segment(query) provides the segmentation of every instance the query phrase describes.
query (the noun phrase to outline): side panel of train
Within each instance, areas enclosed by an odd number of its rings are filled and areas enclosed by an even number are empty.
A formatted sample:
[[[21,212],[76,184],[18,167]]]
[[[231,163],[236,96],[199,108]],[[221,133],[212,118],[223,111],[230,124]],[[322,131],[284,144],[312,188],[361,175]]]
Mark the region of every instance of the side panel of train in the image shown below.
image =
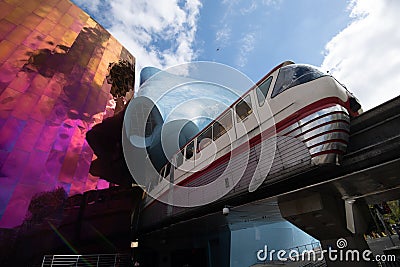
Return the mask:
[[[202,203],[208,199],[212,199],[224,192],[228,192],[223,198],[230,198],[249,190],[249,184],[252,179],[257,179],[266,184],[278,182],[289,178],[294,174],[325,164],[339,164],[341,155],[345,152],[349,134],[349,92],[332,77],[321,73],[313,73],[314,69],[310,66],[298,65],[289,65],[274,71],[258,83],[258,87],[250,90],[245,94],[226,111],[175,155],[173,162],[175,166],[168,165],[161,171],[159,179],[168,179],[181,186],[193,187],[192,194],[177,197],[185,197],[184,203]],[[188,209],[170,206],[148,197],[142,215],[142,224],[148,226],[174,215],[183,213]],[[152,189],[161,199],[175,194],[161,184]],[[201,187],[213,182],[213,187]]]

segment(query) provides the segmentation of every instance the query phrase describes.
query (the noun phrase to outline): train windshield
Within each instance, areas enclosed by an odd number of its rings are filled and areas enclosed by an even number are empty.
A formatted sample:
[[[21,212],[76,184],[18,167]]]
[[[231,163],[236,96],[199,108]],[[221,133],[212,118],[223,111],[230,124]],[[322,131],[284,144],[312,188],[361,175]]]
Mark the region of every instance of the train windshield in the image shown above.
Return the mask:
[[[284,91],[288,89],[297,85],[305,83],[319,78],[328,75],[322,72],[316,68],[308,65],[303,65],[291,64],[293,65],[288,65],[281,68],[279,72],[278,77],[271,95],[272,98]]]

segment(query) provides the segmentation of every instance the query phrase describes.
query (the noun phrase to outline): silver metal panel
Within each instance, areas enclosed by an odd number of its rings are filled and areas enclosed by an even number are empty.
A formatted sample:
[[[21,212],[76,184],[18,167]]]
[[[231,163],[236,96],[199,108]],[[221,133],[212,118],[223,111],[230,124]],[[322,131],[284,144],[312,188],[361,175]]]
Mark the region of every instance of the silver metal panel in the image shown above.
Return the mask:
[[[323,124],[327,124],[336,121],[344,121],[348,123],[349,123],[349,116],[343,113],[334,113],[329,115],[321,117],[311,122],[301,126],[303,130],[303,131],[311,129],[318,127]]]
[[[348,123],[340,122],[334,122],[314,129],[305,133],[298,137],[301,138],[303,140],[308,140],[317,136],[325,133],[328,132],[340,130],[346,132],[350,131],[349,130],[349,125]]]
[[[310,149],[310,152],[312,155],[315,154],[325,151],[339,150],[345,152],[347,147],[347,145],[339,142],[334,142],[330,143],[325,143],[321,145],[314,147]]]
[[[283,173],[290,176],[290,173],[295,173],[297,169],[307,166],[310,166],[310,161],[311,157],[309,152],[305,144],[299,139],[287,136],[277,136],[277,147],[275,156],[273,164],[268,176],[264,183],[274,181],[273,176],[278,174],[279,175]]]
[[[289,133],[290,136],[295,136],[299,134],[298,129],[303,129],[302,132],[306,129],[310,129],[323,123],[324,122],[328,122],[334,120],[342,120],[349,121],[349,116],[347,110],[343,107],[339,105],[336,105],[331,107],[323,109],[312,114],[304,118],[289,126],[285,129],[280,132],[279,131],[279,135],[285,135]],[[296,132],[290,132],[296,129]]]
[[[343,106],[339,105],[336,105],[334,106],[322,109],[300,120],[299,121],[299,125],[302,126],[306,125],[308,123],[316,118],[325,116],[330,113],[341,112],[345,113],[343,114],[348,114],[348,112]]]
[[[313,165],[328,164],[339,164],[341,158],[341,154],[335,155],[336,151],[340,151],[345,152],[349,138],[350,119],[347,110],[339,104],[331,107],[323,109],[308,116],[291,125],[280,134],[285,133],[291,136],[295,136],[304,142],[309,149],[310,154],[316,156],[312,156],[313,160],[312,161]]]
[[[313,138],[308,141],[304,142],[306,145],[306,146],[310,148],[327,141],[328,140],[341,140],[347,144],[349,139],[349,135],[347,133],[341,132],[330,132],[323,135]]]
[[[313,165],[331,164],[340,165],[341,159],[342,159],[342,155],[335,153],[329,153],[325,154],[322,154],[317,156],[313,156],[311,161]]]

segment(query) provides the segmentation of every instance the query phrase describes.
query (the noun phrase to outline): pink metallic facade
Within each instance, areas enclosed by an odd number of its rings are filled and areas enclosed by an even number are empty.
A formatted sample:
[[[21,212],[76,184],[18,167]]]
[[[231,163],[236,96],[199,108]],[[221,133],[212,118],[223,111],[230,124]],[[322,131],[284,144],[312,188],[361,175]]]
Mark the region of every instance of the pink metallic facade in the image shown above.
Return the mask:
[[[134,58],[100,25],[68,0],[0,0],[0,162],[0,228],[10,228],[20,225],[24,219],[31,199],[35,194],[62,186],[69,195],[107,186],[106,182],[87,173],[93,157],[93,152],[85,140],[85,134],[94,124],[101,122],[104,117],[112,114],[110,90],[111,86],[106,79],[109,64],[121,60],[126,60],[134,64]]]

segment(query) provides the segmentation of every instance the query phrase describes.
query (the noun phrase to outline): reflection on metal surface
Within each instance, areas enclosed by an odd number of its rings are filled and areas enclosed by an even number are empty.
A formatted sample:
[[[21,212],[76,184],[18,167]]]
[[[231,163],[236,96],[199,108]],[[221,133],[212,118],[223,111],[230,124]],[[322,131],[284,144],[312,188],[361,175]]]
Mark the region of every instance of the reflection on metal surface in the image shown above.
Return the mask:
[[[310,140],[305,142],[306,146],[310,148],[316,146],[325,142],[328,140],[339,140],[339,142],[344,142],[347,144],[348,139],[349,137],[347,133],[341,132],[331,132],[320,136],[313,138]]]
[[[323,134],[325,134],[333,132],[337,132],[348,133],[349,129],[349,124],[345,122],[330,122],[324,125],[318,126],[317,126],[311,130],[307,130],[303,131],[303,134],[299,137],[305,141],[305,142],[313,139]]]
[[[200,130],[206,126],[226,109],[249,88],[253,85],[252,81],[247,78],[240,78],[239,72],[227,66],[213,62],[197,62],[179,65],[162,71],[156,68],[150,67],[144,68],[141,72],[141,85],[136,97],[145,97],[151,100],[157,107],[165,123],[174,120],[186,119],[195,123]],[[224,73],[224,75],[216,76],[215,73]],[[223,79],[231,78],[227,81]]]
[[[0,195],[2,199],[0,206],[0,227],[10,228],[19,225],[24,218],[31,198],[37,193],[54,189],[60,185],[71,195],[93,189],[107,187],[109,183],[87,174],[93,157],[93,152],[85,140],[85,134],[96,123],[113,114],[113,105],[110,93],[111,85],[106,82],[107,68],[110,63],[124,60],[134,64],[134,58],[105,30],[85,13],[67,0],[52,0],[30,1],[1,1],[2,9],[11,11],[0,13],[0,34],[2,38],[0,45],[0,172],[2,178],[0,182]]]
[[[338,150],[344,152],[346,151],[347,145],[339,142],[328,142],[330,143],[325,143],[315,147],[311,148],[310,151],[311,155],[316,154],[322,152],[329,151],[327,152],[333,151]]]
[[[346,109],[340,105],[336,105],[331,107],[320,110],[291,125],[279,133],[280,135],[284,135],[296,137],[302,139],[308,148],[311,155],[313,164],[317,165],[329,163],[335,164],[339,164],[341,155],[345,153],[349,137],[350,118]]]
[[[304,125],[317,118],[319,118],[325,116],[330,116],[336,113],[340,113],[347,114],[347,118],[348,116],[348,112],[343,106],[339,105],[334,105],[334,106],[322,109],[312,114],[305,118],[300,120],[299,123],[300,125]]]

